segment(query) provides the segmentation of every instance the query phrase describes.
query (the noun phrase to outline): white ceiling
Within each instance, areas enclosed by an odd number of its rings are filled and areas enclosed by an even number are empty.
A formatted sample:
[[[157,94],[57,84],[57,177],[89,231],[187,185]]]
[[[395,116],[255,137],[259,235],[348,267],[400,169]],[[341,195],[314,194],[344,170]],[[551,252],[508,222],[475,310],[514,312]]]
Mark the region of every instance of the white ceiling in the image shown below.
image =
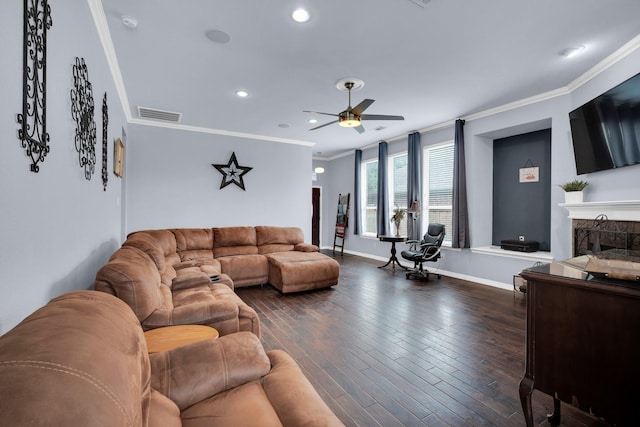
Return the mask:
[[[180,1],[158,0],[101,0],[132,117],[136,118],[139,106],[182,113],[181,125],[224,134],[244,133],[263,139],[313,143],[313,157],[328,158],[351,150],[556,89],[564,88],[640,33],[640,0],[423,0],[414,0],[198,0]],[[364,121],[364,134],[334,124],[312,132],[308,129],[335,118],[304,113],[303,109],[337,113],[347,108],[347,94],[336,89],[337,80],[347,77],[363,79],[365,87],[352,93],[354,106],[366,97],[376,101],[365,113],[403,115],[405,121]],[[292,10],[301,6],[310,10],[311,18],[307,24],[294,23],[290,17]],[[231,36],[230,43],[216,44],[204,36],[211,29],[222,30]],[[582,55],[569,59],[558,55],[562,48],[585,45]],[[130,15],[139,21],[136,30],[124,27],[121,16]],[[242,100],[234,94],[240,88],[251,94]],[[313,116],[320,121],[315,125],[307,122]]]

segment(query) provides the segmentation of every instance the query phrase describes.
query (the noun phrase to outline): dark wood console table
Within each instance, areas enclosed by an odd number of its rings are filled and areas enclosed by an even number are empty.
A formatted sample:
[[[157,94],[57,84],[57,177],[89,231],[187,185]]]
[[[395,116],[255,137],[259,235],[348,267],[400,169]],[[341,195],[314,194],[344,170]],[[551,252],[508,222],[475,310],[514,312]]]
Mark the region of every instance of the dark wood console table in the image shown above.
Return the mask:
[[[621,426],[640,426],[640,412],[637,408],[640,396],[640,282],[597,279],[581,270],[580,263],[587,260],[586,256],[524,270],[521,274],[527,281],[527,302],[525,374],[519,386],[520,397],[527,426],[534,426],[531,399],[533,389],[554,397],[554,412],[547,418],[552,425],[559,424],[561,402],[573,405],[612,425]]]

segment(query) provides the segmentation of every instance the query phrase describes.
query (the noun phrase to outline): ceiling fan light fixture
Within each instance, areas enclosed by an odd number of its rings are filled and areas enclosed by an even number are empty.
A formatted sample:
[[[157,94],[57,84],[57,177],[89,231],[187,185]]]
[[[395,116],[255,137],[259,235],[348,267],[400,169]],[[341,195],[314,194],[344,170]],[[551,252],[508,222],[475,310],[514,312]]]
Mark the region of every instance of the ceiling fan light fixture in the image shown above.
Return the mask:
[[[353,118],[349,119],[347,119],[339,121],[339,126],[344,127],[351,128],[356,127],[361,125],[361,121],[357,119]]]
[[[338,121],[339,126],[348,128],[352,128],[360,126],[361,124],[360,116],[356,114],[349,108],[348,110],[344,111],[339,114],[339,123]]]

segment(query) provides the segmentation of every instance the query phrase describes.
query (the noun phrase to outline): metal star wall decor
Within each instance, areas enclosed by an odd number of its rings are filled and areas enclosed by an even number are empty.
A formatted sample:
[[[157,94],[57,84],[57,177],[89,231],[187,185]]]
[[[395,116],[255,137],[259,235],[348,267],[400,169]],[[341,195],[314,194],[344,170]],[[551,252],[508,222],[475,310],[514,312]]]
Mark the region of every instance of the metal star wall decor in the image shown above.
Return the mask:
[[[245,189],[243,176],[253,169],[253,167],[239,166],[236,157],[235,152],[233,152],[229,161],[227,164],[211,164],[223,175],[220,187],[221,190],[230,184],[235,184],[244,191],[246,191]]]

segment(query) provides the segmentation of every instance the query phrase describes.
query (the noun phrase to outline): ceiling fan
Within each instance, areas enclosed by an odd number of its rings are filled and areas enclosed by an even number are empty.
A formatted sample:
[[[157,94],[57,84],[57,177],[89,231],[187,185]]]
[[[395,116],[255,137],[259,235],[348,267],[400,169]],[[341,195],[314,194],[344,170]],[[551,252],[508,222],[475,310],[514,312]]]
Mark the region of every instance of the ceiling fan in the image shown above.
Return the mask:
[[[334,116],[338,117],[338,119],[310,129],[311,130],[315,130],[337,122],[340,126],[353,128],[359,133],[363,133],[365,130],[361,122],[364,120],[404,120],[404,116],[391,115],[362,114],[374,101],[373,99],[365,99],[354,107],[351,107],[351,91],[354,86],[354,82],[350,81],[344,81],[344,88],[349,92],[349,103],[347,109],[337,114],[304,110],[303,112],[311,113]]]

